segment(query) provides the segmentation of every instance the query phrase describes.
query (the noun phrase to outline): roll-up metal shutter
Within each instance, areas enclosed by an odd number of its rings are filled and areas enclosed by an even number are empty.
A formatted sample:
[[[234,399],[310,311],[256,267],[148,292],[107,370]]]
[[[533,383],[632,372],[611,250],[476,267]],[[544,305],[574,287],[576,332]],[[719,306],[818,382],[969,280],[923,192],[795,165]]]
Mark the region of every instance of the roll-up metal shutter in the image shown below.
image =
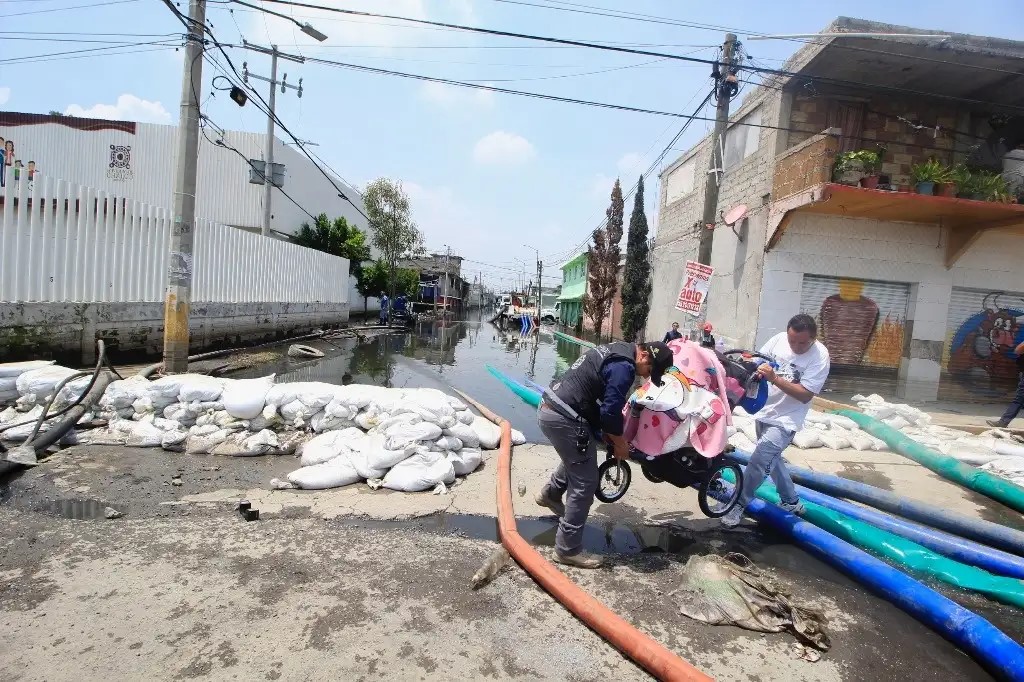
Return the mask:
[[[946,341],[943,356],[943,368],[955,375],[967,375],[999,381],[1016,382],[1018,371],[1013,350],[1024,338],[1024,294],[954,287],[952,291],[947,320]]]
[[[814,316],[819,328],[819,338],[830,351],[832,365],[838,367],[865,367],[898,370],[903,353],[904,335],[910,291],[910,284],[804,274],[801,291],[801,312]]]

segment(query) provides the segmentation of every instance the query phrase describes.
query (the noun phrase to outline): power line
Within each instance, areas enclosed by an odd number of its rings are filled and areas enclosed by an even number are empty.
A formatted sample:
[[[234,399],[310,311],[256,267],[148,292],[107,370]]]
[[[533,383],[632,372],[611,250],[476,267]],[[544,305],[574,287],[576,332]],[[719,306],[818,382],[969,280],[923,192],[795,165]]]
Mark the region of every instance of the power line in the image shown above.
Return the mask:
[[[180,35],[177,33],[134,33],[128,32],[124,33],[110,32],[86,32],[68,31],[64,32],[48,31],[0,31],[0,36],[6,36],[10,35],[19,36],[48,36],[52,35],[63,36],[86,36],[93,37],[106,36],[139,37],[170,37]]]
[[[391,15],[379,14],[306,3],[295,0],[263,0],[269,3],[320,10],[348,15],[389,19],[489,35],[575,46],[631,54],[704,64],[711,66],[730,66],[717,60],[711,60],[675,54],[593,43],[582,41],[476,27]],[[849,87],[864,90],[894,92],[954,101],[991,106],[990,102],[940,93],[932,93],[894,86],[888,86],[880,84],[868,84],[823,76],[811,76],[781,69],[746,66],[746,70]],[[1005,108],[1024,110],[1022,106],[1004,105]],[[240,4],[242,0],[230,0]]]
[[[87,48],[76,50],[29,55],[0,59],[0,63],[15,63],[25,61],[31,61],[43,58],[113,50],[122,48],[159,45],[166,47],[177,47],[181,43],[172,44],[167,40],[156,41],[125,43],[110,45],[105,47]]]
[[[59,57],[33,59],[25,58],[14,63],[21,64],[38,63],[56,61],[62,61],[91,58],[114,56],[143,53],[161,51],[172,49],[177,50],[179,46],[173,46],[170,45],[162,47],[155,47],[132,50],[126,50]]]
[[[0,19],[10,18],[11,17],[31,15],[64,11],[79,9],[89,9],[103,6],[124,4],[137,2],[139,0],[108,0],[110,1],[65,7],[36,10],[0,15]]]

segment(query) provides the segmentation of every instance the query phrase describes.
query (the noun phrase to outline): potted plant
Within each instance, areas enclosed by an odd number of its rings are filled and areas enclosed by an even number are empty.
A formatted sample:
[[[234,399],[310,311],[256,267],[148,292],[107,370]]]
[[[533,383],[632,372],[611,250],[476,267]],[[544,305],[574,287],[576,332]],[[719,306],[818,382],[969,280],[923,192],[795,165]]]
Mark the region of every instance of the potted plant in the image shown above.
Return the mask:
[[[956,186],[956,197],[969,198],[974,182],[972,173],[965,164],[960,163],[953,166],[950,170],[950,179]]]
[[[924,195],[933,195],[936,182],[942,181],[945,174],[945,169],[943,165],[933,158],[925,162],[911,166],[913,180],[916,186],[916,193]]]
[[[897,189],[898,192],[909,193],[913,191],[913,188],[910,183],[910,178],[907,176],[899,176],[896,178],[894,178]]]
[[[865,175],[865,170],[862,160],[857,156],[857,152],[843,152],[837,156],[834,163],[832,177],[834,182],[847,185],[857,186]]]
[[[980,180],[978,190],[984,200],[989,201],[1005,203],[1010,203],[1011,197],[1007,181],[1002,175],[993,173],[984,173],[980,175]]]
[[[940,179],[936,181],[935,192],[936,196],[948,197],[952,198],[957,196],[957,184],[954,177],[954,169],[950,167],[943,167],[942,171],[942,175]]]

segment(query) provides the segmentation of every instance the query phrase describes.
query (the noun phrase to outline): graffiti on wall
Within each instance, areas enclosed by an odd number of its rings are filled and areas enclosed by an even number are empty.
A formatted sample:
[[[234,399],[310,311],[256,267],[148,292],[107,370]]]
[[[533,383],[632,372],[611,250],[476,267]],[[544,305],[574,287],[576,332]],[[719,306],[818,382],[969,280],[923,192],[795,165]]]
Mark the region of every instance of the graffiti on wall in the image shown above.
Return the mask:
[[[1014,351],[1015,347],[1024,341],[1024,297],[1006,294],[1002,292],[990,292],[983,295],[978,309],[966,315],[962,322],[951,330],[952,335],[947,344],[948,354],[945,365],[949,373],[963,375],[983,375],[991,380],[1015,380],[1018,375]]]
[[[0,187],[6,186],[8,180],[18,183],[23,174],[27,180],[29,190],[33,189],[35,177],[39,171],[34,160],[23,161],[18,151],[14,140],[0,136],[0,150],[2,150],[2,157],[0,165]]]
[[[814,316],[819,324],[821,340],[829,350],[833,365],[880,367],[890,369],[899,367],[903,352],[906,312],[905,298],[892,295],[892,285],[849,278],[829,278],[819,277],[809,291],[806,287],[802,297],[802,311]]]

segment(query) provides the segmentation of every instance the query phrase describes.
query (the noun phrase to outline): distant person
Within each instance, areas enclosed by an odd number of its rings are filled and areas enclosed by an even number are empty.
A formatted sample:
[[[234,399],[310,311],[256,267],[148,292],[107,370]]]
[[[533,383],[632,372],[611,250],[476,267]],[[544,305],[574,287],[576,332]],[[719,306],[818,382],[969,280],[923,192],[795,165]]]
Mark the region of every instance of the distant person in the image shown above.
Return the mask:
[[[775,360],[777,370],[766,362],[756,369],[758,377],[769,382],[768,400],[755,417],[757,443],[745,472],[741,491],[736,504],[720,521],[726,527],[736,527],[742,519],[745,508],[753,498],[757,489],[770,474],[776,486],[782,510],[798,515],[804,512],[792,479],[784,463],[782,453],[791,442],[796,431],[801,429],[809,409],[812,398],[821,391],[830,371],[830,356],[825,346],[817,340],[817,325],[813,318],[805,314],[797,314],[788,322],[786,331],[775,335],[761,348],[760,353]]]
[[[711,323],[704,323],[699,341],[699,343],[702,347],[710,349],[715,349],[716,345],[716,338],[712,335],[713,327]]]
[[[680,339],[684,336],[679,332],[679,322],[672,322],[670,330],[664,335],[663,343],[667,343],[674,340]]]
[[[399,294],[395,299],[392,308],[393,312],[400,312],[404,313],[406,309],[407,300],[404,294]]]
[[[381,292],[379,299],[380,300],[379,323],[382,327],[383,326],[388,324],[388,310],[389,300],[387,296],[384,292]]]
[[[1015,397],[1000,419],[986,420],[991,427],[1004,428],[1008,427],[1010,423],[1024,408],[1024,342],[1020,342],[1014,350],[1016,356],[1016,363],[1018,371],[1018,382]]]

